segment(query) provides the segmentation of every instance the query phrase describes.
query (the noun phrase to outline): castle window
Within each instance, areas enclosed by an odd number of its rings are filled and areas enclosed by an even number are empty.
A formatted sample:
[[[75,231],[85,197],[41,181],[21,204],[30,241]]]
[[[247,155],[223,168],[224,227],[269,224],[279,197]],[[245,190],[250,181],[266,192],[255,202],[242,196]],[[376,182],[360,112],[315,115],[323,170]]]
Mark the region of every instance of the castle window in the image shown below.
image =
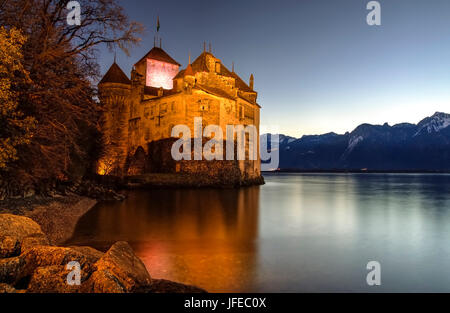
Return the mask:
[[[244,117],[244,110],[243,106],[239,106],[239,119],[243,119]]]
[[[165,103],[161,104],[160,110],[160,114],[163,114],[167,112],[167,105],[168,104]]]
[[[201,111],[205,111],[209,110],[209,100],[205,99],[203,99],[199,101],[200,106],[199,110]]]
[[[174,112],[175,110],[175,102],[171,102],[171,111]]]
[[[244,111],[245,111],[244,114],[245,118],[252,119],[254,119],[254,112],[253,108],[247,105],[246,104]]]
[[[155,105],[151,106],[151,110],[150,115],[153,117],[155,113],[154,111],[156,110],[154,110],[155,106],[153,106]]]
[[[227,114],[231,114],[230,113],[232,109],[231,105],[228,103],[226,103],[225,108]]]

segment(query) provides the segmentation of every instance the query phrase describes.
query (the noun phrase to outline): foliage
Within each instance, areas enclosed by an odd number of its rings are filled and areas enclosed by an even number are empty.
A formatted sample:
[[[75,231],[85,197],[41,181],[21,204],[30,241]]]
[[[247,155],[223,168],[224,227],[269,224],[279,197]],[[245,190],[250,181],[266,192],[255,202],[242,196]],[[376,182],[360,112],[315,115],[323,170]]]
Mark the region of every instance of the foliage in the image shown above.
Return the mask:
[[[6,30],[4,27],[0,27],[0,126],[0,169],[5,169],[8,162],[17,159],[17,146],[30,143],[35,120],[31,117],[25,117],[22,111],[18,110],[18,100],[16,89],[18,84],[28,82],[28,73],[24,68],[22,64],[23,57],[21,49],[26,39],[17,29]]]
[[[64,180],[76,179],[84,175],[99,152],[98,146],[100,135],[98,126],[101,109],[96,99],[96,90],[92,83],[98,78],[97,47],[104,43],[111,48],[117,46],[127,52],[129,48],[139,42],[137,35],[142,32],[142,27],[134,22],[130,22],[116,0],[79,0],[82,10],[81,25],[68,25],[66,21],[68,12],[66,8],[68,1],[46,0],[3,0],[0,16],[0,24],[9,29],[18,28],[27,38],[23,45],[23,66],[25,71],[29,73],[29,81],[17,90],[18,96],[17,100],[19,108],[28,116],[34,118],[37,124],[32,137],[17,149],[16,161],[8,165],[20,179],[36,182],[55,179]]]

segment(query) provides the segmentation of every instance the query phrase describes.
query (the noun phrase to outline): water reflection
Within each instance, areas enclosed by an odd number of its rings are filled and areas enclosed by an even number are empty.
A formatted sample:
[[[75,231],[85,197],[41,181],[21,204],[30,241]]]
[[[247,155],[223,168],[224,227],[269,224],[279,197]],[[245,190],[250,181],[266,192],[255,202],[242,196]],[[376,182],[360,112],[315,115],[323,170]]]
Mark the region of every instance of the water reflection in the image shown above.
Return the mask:
[[[255,257],[258,253],[255,241],[258,236],[259,187],[219,190],[215,189],[197,190],[156,190],[131,193],[124,203],[101,203],[80,219],[73,238],[68,243],[73,244],[88,244],[104,250],[117,240],[124,240],[130,242],[136,252],[144,261],[152,276],[199,285],[212,291],[244,291],[252,285],[255,266]]]
[[[130,193],[130,197],[122,203],[101,203],[80,219],[73,237],[68,244],[87,244],[104,250],[117,240],[128,240],[146,264],[152,276],[198,285],[210,291],[258,292],[375,291],[450,291],[450,244],[450,175],[330,174],[275,174],[266,176],[267,185],[237,190],[156,190]],[[366,285],[366,264],[373,259],[382,264],[382,286],[374,289]]]

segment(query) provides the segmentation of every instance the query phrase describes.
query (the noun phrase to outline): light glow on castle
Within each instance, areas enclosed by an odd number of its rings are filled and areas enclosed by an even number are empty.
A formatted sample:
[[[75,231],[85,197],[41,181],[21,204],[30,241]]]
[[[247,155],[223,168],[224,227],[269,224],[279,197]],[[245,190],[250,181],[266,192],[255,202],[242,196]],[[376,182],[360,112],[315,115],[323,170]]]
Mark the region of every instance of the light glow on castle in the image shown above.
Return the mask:
[[[146,86],[158,88],[171,89],[173,88],[173,79],[179,71],[179,66],[174,64],[169,63],[151,59],[147,59],[146,84]]]
[[[134,65],[129,78],[115,62],[99,83],[100,100],[104,109],[101,125],[105,150],[105,155],[98,162],[98,171],[99,175],[129,176],[153,173],[178,173],[196,175],[207,175],[219,181],[225,181],[232,185],[261,183],[260,162],[259,156],[246,159],[246,153],[250,153],[250,144],[245,144],[249,149],[242,158],[235,154],[228,159],[217,158],[213,160],[206,158],[199,158],[179,160],[171,156],[171,147],[178,138],[172,137],[172,131],[175,125],[185,125],[188,132],[195,129],[194,121],[199,118],[208,126],[217,126],[218,130],[213,133],[227,133],[227,126],[254,126],[255,134],[255,152],[259,143],[260,106],[257,102],[257,93],[254,89],[254,78],[251,74],[248,84],[233,71],[227,69],[220,59],[204,48],[202,53],[191,63],[181,70],[179,63],[160,47],[155,46]],[[239,140],[233,138],[226,141],[239,144]],[[209,156],[209,150],[203,152]],[[188,137],[194,138],[191,133]]]

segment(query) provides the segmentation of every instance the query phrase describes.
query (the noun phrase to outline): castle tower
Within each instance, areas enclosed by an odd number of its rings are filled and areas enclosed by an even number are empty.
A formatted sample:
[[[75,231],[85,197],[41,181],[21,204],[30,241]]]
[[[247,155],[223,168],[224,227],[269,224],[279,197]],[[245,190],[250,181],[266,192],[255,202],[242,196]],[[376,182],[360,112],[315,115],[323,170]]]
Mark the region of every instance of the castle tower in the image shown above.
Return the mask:
[[[161,87],[167,90],[173,89],[173,79],[179,71],[180,64],[171,57],[161,48],[155,46],[141,59],[135,65],[137,72],[145,77],[145,85],[148,87],[161,88]]]
[[[190,57],[189,55],[189,63],[184,72],[184,77],[185,85],[190,88],[192,88],[195,84],[195,77],[194,72],[192,68]]]
[[[257,102],[257,93],[254,89],[254,79],[252,75],[248,84],[233,70],[229,71],[219,58],[214,56],[211,49],[207,52],[205,43],[204,51],[191,63],[190,56],[188,66],[179,72],[180,65],[160,47],[154,47],[140,60],[133,66],[130,80],[115,62],[114,62],[99,84],[100,100],[104,109],[102,128],[105,149],[103,156],[99,161],[98,173],[105,175],[137,175],[149,173],[181,173],[199,175],[207,173],[221,179],[224,173],[229,173],[227,180],[233,184],[260,180],[260,159],[214,161],[210,162],[205,160],[192,162],[187,160],[175,161],[171,155],[171,145],[177,134],[173,135],[173,125],[187,125],[193,135],[195,118],[201,117],[203,125],[218,125],[225,135],[229,125],[242,125],[249,128],[245,137],[246,155],[249,151],[250,134],[259,142],[259,137],[252,129],[259,131],[260,107]]]
[[[131,81],[116,63],[115,61],[99,83],[99,97],[104,110],[101,123],[103,138],[103,151],[102,156],[99,161],[97,170],[100,175],[113,175],[122,176],[127,156],[128,140],[128,123],[130,112],[130,106],[129,102],[131,85]]]

